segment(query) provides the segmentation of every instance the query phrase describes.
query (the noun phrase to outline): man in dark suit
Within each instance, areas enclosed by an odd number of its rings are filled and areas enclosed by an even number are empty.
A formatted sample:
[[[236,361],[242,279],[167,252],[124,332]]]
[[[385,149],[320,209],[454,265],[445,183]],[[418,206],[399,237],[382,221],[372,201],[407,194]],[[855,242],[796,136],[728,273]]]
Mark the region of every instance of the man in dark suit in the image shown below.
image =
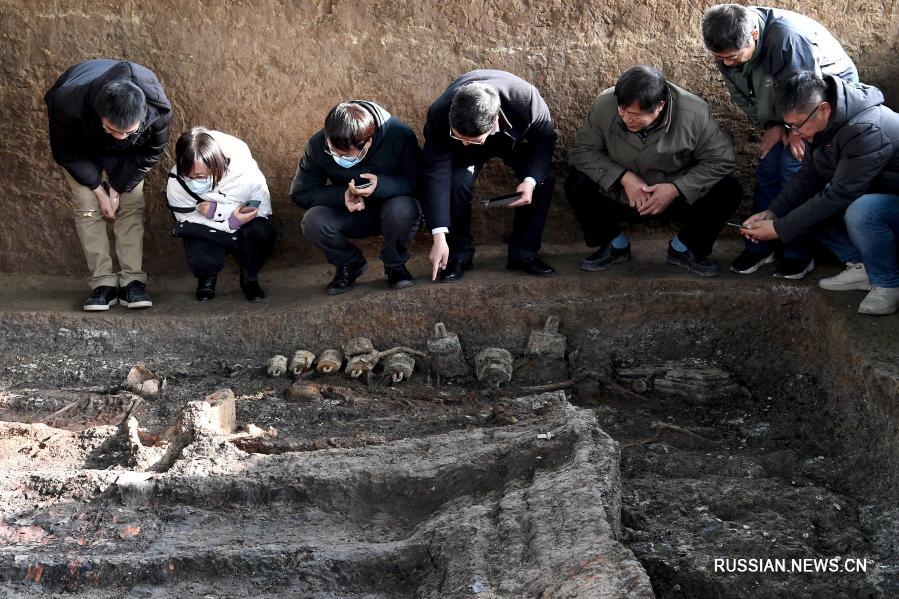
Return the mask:
[[[86,311],[108,310],[110,305],[120,303],[129,308],[145,308],[153,305],[145,289],[146,275],[142,269],[144,218],[143,179],[160,158],[168,141],[172,108],[157,78],[149,69],[136,63],[95,58],[70,67],[45,95],[49,119],[50,144],[54,160],[62,166],[73,198],[76,229],[91,273],[89,282],[93,291],[83,306]],[[113,223],[119,272],[113,270],[105,220]]]
[[[425,168],[422,194],[425,218],[434,238],[430,256],[433,280],[440,274],[440,282],[457,282],[473,265],[474,250],[471,229],[471,202],[474,184],[485,163],[492,157],[499,157],[513,169],[520,182],[516,189],[521,196],[506,207],[515,209],[513,230],[508,243],[507,269],[536,276],[548,277],[555,273],[554,269],[537,257],[555,182],[551,166],[557,135],[548,109],[538,90],[531,84],[512,74],[496,70],[476,70],[461,76],[430,106],[424,130],[424,150]]]

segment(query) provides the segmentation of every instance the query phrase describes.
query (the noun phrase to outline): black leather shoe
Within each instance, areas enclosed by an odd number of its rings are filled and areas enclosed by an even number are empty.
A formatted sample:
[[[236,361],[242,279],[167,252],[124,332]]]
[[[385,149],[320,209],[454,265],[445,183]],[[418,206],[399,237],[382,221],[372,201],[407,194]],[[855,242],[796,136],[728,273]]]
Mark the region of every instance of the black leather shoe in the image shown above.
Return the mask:
[[[198,282],[196,292],[196,299],[201,302],[206,302],[211,300],[215,297],[216,291],[217,275],[214,275],[202,278],[198,278]]]
[[[367,267],[367,263],[363,258],[362,261],[342,265],[337,267],[335,275],[324,291],[330,295],[334,295],[341,294],[352,289],[358,277],[362,275]]]
[[[555,275],[555,271],[553,267],[544,262],[536,256],[516,260],[509,259],[507,263],[507,269],[511,271],[518,272],[539,277],[551,277]]]
[[[388,284],[391,289],[400,289],[408,287],[413,284],[413,278],[404,265],[399,266],[386,269]]]
[[[707,277],[715,277],[721,275],[720,267],[706,256],[696,256],[689,248],[682,252],[675,250],[669,243],[667,255],[667,262],[670,264],[680,266],[700,276]]]
[[[463,278],[464,272],[473,268],[473,262],[459,259],[449,259],[444,270],[438,272],[438,282],[443,283],[450,283],[455,282]]]
[[[257,303],[263,300],[266,296],[257,281],[248,281],[241,279],[240,286],[247,300],[252,303]]]

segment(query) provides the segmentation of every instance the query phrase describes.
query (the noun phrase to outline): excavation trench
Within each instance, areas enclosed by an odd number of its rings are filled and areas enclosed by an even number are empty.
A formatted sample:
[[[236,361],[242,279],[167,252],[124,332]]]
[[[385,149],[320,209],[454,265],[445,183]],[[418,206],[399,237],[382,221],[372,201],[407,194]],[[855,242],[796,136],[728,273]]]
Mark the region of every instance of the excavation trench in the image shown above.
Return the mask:
[[[0,586],[6,594],[108,597],[195,593],[212,596],[347,597],[889,597],[899,595],[896,367],[860,344],[854,323],[814,291],[784,288],[752,288],[735,282],[577,280],[563,290],[548,281],[461,285],[448,295],[426,286],[398,295],[371,294],[307,310],[298,305],[275,305],[263,316],[111,316],[98,318],[32,313],[0,314],[5,335],[0,344],[0,506]],[[470,374],[439,379],[420,358],[410,380],[394,384],[378,370],[366,381],[341,374],[270,378],[264,367],[269,356],[339,347],[352,337],[367,336],[381,350],[401,345],[424,351],[436,321],[459,336]],[[237,430],[185,435],[177,425],[187,404],[226,387],[234,392]],[[475,355],[486,347],[506,348],[515,359],[512,381],[496,388],[479,385],[470,368]],[[549,316],[558,316],[566,343],[565,357],[527,354],[528,340]],[[122,380],[138,362],[166,381],[160,394],[141,398],[122,388]],[[750,571],[780,566],[783,560],[790,572]],[[128,416],[136,419],[129,442]]]

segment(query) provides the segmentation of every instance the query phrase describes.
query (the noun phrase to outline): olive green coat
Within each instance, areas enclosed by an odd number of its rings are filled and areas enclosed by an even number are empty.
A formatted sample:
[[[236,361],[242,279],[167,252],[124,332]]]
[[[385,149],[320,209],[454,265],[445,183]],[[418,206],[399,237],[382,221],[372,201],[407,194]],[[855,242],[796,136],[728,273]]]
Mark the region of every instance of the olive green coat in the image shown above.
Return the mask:
[[[661,183],[674,183],[687,202],[691,204],[708,193],[721,178],[732,173],[735,167],[735,156],[731,140],[711,115],[708,105],[700,98],[669,82],[669,99],[661,115],[659,125],[645,136],[628,132],[618,114],[614,88],[607,89],[596,99],[585,121],[576,134],[575,143],[569,154],[569,164],[590,177],[610,196],[628,203],[618,182],[627,170],[635,173],[650,185]]]

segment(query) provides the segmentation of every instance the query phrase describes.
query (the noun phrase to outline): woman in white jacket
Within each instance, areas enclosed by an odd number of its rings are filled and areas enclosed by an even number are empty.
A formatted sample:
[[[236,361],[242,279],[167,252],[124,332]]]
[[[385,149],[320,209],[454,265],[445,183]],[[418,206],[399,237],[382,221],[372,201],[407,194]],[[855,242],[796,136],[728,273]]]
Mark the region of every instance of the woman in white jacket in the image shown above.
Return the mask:
[[[195,127],[180,136],[176,144],[176,163],[169,175],[167,194],[169,206],[178,222],[173,234],[183,239],[190,270],[198,280],[196,296],[199,301],[208,301],[214,298],[218,272],[224,267],[226,251],[236,252],[240,267],[240,285],[249,302],[260,302],[265,296],[257,280],[258,272],[273,250],[276,232],[268,217],[272,214],[270,197],[265,178],[244,142],[232,136],[200,127]]]

